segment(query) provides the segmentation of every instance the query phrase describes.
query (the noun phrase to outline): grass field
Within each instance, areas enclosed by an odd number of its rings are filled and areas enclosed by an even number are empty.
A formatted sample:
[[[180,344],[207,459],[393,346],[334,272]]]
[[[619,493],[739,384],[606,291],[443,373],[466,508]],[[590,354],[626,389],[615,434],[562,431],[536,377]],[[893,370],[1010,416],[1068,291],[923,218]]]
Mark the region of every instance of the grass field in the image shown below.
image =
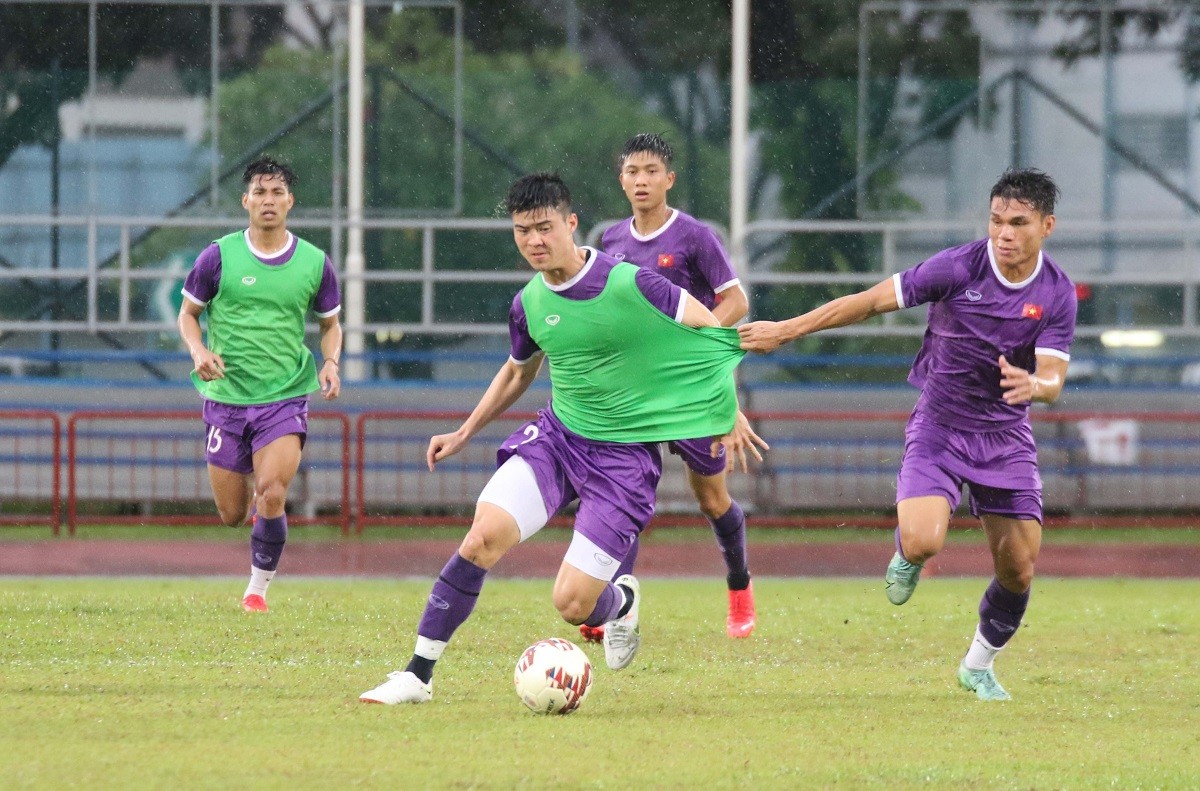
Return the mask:
[[[626,672],[608,672],[599,646],[586,648],[597,667],[594,689],[582,710],[566,718],[536,717],[521,707],[511,688],[512,666],[523,647],[546,636],[574,636],[549,605],[550,581],[492,581],[440,664],[432,704],[402,707],[362,706],[355,698],[407,659],[429,582],[339,581],[281,577],[272,588],[272,613],[251,617],[237,609],[241,580],[0,579],[0,788],[729,788],[1195,788],[1200,786],[1200,581],[1039,580],[1025,626],[996,666],[1014,699],[1011,703],[983,703],[956,688],[953,672],[972,635],[982,580],[928,579],[903,609],[887,605],[878,580],[758,580],[760,627],[750,640],[734,642],[723,637],[723,594],[719,581],[644,581],[643,651]]]

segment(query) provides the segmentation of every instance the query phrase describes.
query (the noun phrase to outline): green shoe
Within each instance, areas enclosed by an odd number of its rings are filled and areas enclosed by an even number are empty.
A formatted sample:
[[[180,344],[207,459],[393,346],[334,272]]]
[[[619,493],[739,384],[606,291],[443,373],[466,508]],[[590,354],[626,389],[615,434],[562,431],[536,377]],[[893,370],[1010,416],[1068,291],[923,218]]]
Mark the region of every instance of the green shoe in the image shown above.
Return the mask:
[[[977,670],[969,669],[964,664],[960,664],[957,675],[960,686],[965,690],[974,692],[980,700],[1011,700],[1011,696],[998,682],[992,669]]]
[[[895,605],[901,605],[908,601],[911,597],[919,580],[923,564],[913,564],[905,560],[898,551],[890,562],[885,575],[885,590],[888,600]]]

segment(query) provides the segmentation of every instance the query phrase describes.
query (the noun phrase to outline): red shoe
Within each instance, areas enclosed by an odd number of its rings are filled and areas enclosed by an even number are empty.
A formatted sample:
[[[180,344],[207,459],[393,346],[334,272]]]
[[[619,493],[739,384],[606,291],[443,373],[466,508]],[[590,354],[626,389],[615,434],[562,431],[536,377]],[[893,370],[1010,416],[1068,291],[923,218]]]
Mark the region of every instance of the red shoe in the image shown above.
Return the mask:
[[[603,642],[605,630],[603,625],[595,627],[581,624],[579,628],[581,636],[585,642],[599,643]]]
[[[729,607],[726,625],[726,633],[731,638],[745,638],[750,636],[756,626],[756,616],[753,592],[753,582],[744,590],[728,590]]]
[[[242,601],[242,607],[247,612],[267,612],[268,608],[267,604],[263,596],[256,594],[247,594]]]

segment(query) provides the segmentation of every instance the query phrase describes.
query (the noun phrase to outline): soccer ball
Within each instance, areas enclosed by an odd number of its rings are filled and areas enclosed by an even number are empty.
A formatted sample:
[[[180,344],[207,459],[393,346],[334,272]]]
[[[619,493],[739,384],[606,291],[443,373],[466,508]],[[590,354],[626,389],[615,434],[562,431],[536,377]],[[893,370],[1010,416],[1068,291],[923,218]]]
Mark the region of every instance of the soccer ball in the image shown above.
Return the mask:
[[[570,641],[558,638],[551,638],[536,643],[525,650],[516,663],[514,680],[517,696],[529,709],[538,714],[569,714],[581,705],[590,691],[592,676],[591,664],[583,650]]]

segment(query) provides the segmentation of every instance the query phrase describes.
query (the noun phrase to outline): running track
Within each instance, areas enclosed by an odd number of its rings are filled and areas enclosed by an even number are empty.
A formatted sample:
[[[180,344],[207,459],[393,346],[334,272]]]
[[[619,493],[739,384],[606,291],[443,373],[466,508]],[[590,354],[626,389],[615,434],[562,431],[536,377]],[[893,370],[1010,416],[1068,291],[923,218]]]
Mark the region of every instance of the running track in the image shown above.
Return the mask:
[[[185,540],[174,541],[53,539],[41,541],[0,541],[0,575],[131,575],[136,576],[245,575],[249,550],[239,543]],[[381,541],[353,539],[334,542],[295,542],[285,551],[284,568],[289,575],[388,577],[434,577],[457,546],[457,540]],[[1039,577],[1101,577],[1200,578],[1200,544],[1079,543],[1043,545],[1037,568]],[[841,577],[881,576],[893,551],[890,535],[877,542],[817,543],[752,543],[749,550],[752,571],[756,576]],[[725,571],[717,549],[706,542],[684,543],[648,542],[641,549],[637,566],[639,575],[651,577],[721,577]],[[538,541],[515,548],[492,573],[504,577],[553,577],[559,566],[567,543]],[[927,566],[925,576],[991,576],[991,560],[985,544],[950,544]]]

